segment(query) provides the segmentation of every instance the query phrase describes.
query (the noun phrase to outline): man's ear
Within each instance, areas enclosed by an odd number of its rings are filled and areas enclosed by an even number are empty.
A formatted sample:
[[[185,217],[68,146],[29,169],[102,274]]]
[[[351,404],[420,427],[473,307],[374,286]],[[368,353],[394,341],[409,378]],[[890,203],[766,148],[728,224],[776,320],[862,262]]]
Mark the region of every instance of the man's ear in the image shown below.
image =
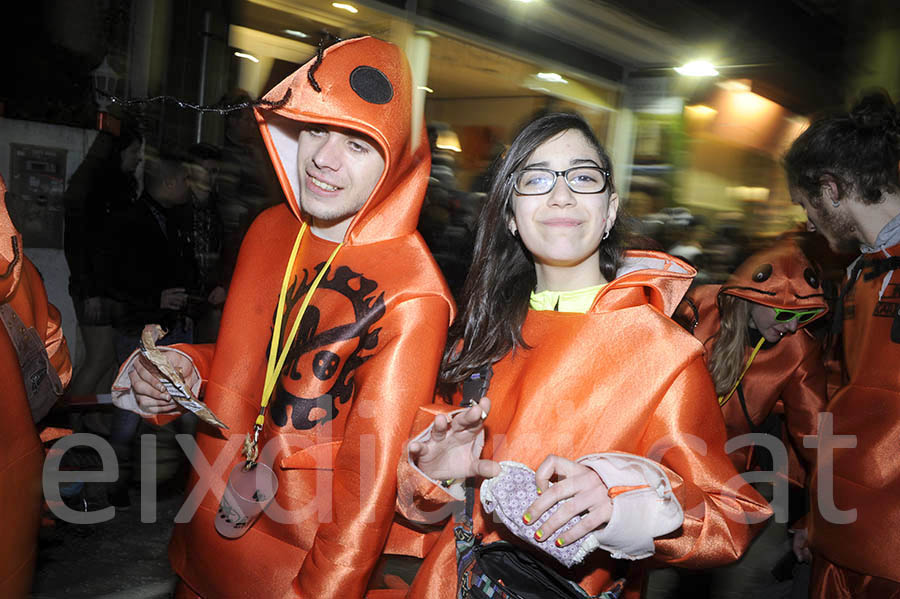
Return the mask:
[[[838,181],[834,176],[826,173],[820,178],[819,185],[820,197],[823,201],[831,203],[833,206],[839,203],[842,195],[840,183]]]

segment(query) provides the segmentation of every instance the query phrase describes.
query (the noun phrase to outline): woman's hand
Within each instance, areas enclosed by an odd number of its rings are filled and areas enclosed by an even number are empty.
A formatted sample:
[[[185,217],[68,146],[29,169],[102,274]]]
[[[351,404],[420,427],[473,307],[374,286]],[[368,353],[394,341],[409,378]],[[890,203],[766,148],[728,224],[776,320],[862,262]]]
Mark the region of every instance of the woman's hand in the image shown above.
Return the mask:
[[[495,476],[500,472],[500,465],[490,460],[480,459],[476,452],[476,444],[479,433],[483,431],[485,419],[490,410],[490,400],[485,397],[477,404],[455,415],[451,421],[446,415],[438,414],[435,418],[429,439],[421,442],[414,441],[409,444],[409,454],[414,464],[428,477],[438,480],[450,480],[463,479],[477,475],[487,478]]]
[[[792,549],[798,561],[808,563],[811,561],[811,552],[809,548],[808,535],[808,528],[801,528],[793,530]]]
[[[523,519],[527,525],[539,519],[545,512],[562,500],[571,499],[560,506],[535,534],[535,540],[545,541],[553,536],[555,532],[575,516],[581,514],[582,519],[555,542],[559,546],[568,545],[606,524],[610,519],[612,512],[612,502],[608,494],[608,489],[598,474],[589,467],[555,455],[549,455],[536,470],[536,482],[540,496],[526,511]],[[550,481],[555,478],[556,482],[551,486]]]
[[[145,357],[139,354],[134,363],[134,368],[129,374],[133,394],[140,410],[146,413],[157,414],[170,414],[182,411],[179,405],[173,401],[160,380],[164,375]],[[173,351],[167,351],[166,358],[172,366],[179,370],[187,386],[192,389],[200,379],[196,373],[191,359],[180,353]]]

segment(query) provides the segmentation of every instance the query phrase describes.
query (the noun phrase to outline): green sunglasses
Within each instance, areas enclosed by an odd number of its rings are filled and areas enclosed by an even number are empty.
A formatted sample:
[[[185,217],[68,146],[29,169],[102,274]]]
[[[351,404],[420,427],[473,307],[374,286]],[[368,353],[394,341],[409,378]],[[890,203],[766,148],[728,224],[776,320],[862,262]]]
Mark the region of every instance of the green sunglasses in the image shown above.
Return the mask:
[[[773,308],[775,312],[775,320],[782,323],[791,321],[797,319],[799,323],[806,323],[822,313],[825,309],[817,309],[801,311],[785,309]]]

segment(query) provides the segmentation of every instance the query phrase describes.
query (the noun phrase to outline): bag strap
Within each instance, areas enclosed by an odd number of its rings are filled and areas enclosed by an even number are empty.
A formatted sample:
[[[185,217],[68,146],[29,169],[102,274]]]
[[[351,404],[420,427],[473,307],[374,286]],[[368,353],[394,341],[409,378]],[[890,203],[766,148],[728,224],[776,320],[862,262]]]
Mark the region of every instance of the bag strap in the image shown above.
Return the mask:
[[[493,373],[492,367],[488,365],[483,367],[468,377],[464,382],[462,388],[462,406],[472,406],[479,402],[482,397],[487,393]],[[473,524],[475,479],[472,477],[465,480],[465,513],[463,523],[471,532]]]

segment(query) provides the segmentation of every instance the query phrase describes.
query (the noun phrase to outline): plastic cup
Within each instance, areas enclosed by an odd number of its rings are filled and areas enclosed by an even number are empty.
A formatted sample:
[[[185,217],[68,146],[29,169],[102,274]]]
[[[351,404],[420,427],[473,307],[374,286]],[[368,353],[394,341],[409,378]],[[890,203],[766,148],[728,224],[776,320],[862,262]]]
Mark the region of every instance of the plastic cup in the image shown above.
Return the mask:
[[[215,519],[215,529],[225,538],[239,538],[251,527],[274,497],[278,487],[278,483],[275,473],[266,464],[258,463],[249,470],[245,470],[245,462],[241,461],[232,470]]]

